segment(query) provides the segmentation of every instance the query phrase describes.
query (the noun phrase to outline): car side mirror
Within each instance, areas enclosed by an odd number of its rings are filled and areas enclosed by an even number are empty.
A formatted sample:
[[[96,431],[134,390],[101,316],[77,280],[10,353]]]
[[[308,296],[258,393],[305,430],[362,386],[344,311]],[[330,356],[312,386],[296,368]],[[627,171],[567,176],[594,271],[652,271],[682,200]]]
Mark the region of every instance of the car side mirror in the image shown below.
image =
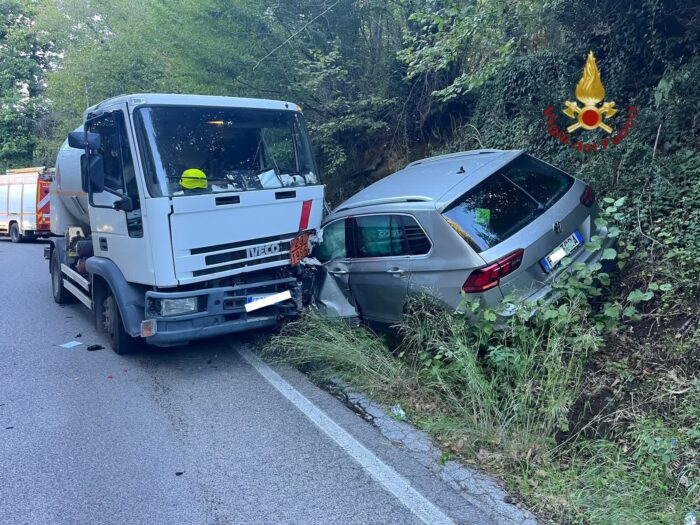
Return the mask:
[[[89,155],[88,175],[89,181],[89,188],[91,193],[100,193],[104,191],[104,181],[105,177],[103,159],[100,153]]]
[[[75,131],[68,134],[68,144],[71,148],[80,149],[87,149],[96,150],[101,148],[101,138],[100,134],[96,133],[80,131]]]

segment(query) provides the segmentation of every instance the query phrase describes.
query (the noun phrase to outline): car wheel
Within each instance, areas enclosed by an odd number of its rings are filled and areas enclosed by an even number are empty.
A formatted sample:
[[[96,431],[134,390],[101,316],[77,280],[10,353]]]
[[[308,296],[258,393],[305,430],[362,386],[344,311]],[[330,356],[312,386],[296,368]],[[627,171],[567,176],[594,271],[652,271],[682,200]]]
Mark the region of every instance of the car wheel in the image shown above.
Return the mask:
[[[19,227],[17,223],[12,223],[11,227],[10,228],[10,238],[13,243],[18,243],[22,242],[23,238],[23,237],[20,232]]]
[[[50,264],[50,269],[52,285],[52,289],[54,301],[58,304],[68,304],[74,302],[75,298],[64,286],[57,252],[54,250],[51,257]]]
[[[119,355],[123,355],[133,351],[136,341],[126,333],[118,306],[113,294],[109,291],[107,296],[104,300],[103,313],[103,324],[104,330],[108,337],[113,351]]]

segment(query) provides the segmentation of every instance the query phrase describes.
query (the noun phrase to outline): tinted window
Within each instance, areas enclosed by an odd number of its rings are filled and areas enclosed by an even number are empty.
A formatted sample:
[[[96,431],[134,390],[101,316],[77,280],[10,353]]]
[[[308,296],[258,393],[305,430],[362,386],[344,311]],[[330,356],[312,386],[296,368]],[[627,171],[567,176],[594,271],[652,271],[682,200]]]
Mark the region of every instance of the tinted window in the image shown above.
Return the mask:
[[[416,221],[415,219],[409,216],[401,216],[401,218],[404,230],[404,235],[408,244],[409,252],[412,255],[422,255],[426,254],[430,251],[431,247],[430,241]]]
[[[529,156],[524,156],[502,170],[503,175],[530,195],[547,209],[566,193],[573,184],[573,178],[558,170]]]
[[[478,185],[451,205],[443,214],[454,229],[479,253],[503,241],[534,220],[566,193],[573,183],[573,178],[528,156],[523,156]]]
[[[408,245],[403,235],[401,217],[397,215],[372,215],[355,218],[357,237],[357,257],[376,257],[409,255]]]
[[[346,244],[346,220],[338,220],[323,228],[323,241],[314,251],[316,257],[322,262],[326,262],[335,259],[343,259],[347,257]]]

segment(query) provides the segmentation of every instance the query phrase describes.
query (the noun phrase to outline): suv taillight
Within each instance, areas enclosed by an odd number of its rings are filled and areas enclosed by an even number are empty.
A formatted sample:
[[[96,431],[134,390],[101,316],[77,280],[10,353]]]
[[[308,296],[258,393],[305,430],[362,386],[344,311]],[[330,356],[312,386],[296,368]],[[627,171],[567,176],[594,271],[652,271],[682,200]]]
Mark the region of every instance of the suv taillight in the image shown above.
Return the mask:
[[[513,272],[521,265],[524,254],[524,249],[518,249],[494,263],[485,267],[474,270],[468,277],[463,286],[463,290],[467,293],[476,293],[485,291],[498,285],[501,278]]]
[[[587,185],[584,190],[580,197],[580,203],[587,207],[591,207],[595,202],[595,193],[591,186]]]

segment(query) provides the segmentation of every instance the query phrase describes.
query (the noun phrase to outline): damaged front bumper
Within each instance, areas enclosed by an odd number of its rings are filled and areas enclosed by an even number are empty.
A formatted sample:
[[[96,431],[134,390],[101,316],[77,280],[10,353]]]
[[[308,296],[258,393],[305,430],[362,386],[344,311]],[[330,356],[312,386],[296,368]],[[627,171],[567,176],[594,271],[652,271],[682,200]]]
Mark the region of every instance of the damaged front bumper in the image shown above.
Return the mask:
[[[141,328],[141,335],[150,344],[158,346],[168,346],[182,344],[193,340],[217,336],[276,325],[281,319],[296,317],[301,309],[301,286],[295,277],[279,279],[231,286],[180,292],[168,292],[146,291],[145,316]],[[161,301],[170,301],[179,299],[188,300],[196,305],[196,311],[174,315],[162,315]],[[245,307],[249,302],[286,291],[290,293],[291,299],[250,311]]]

